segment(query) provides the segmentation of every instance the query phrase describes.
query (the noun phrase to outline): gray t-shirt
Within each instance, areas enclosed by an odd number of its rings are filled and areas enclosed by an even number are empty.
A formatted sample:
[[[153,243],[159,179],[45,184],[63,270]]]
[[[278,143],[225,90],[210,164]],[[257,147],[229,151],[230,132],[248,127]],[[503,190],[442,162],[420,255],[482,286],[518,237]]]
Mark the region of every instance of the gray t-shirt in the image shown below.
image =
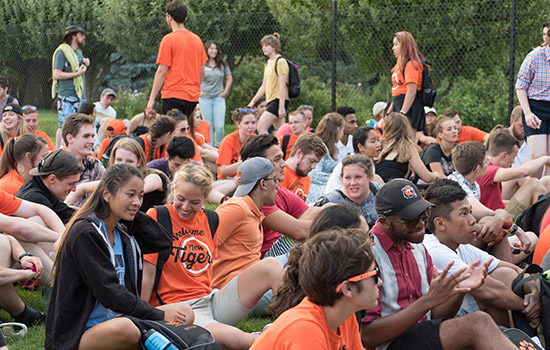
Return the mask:
[[[223,83],[225,76],[231,75],[231,71],[227,65],[223,65],[222,68],[218,67],[212,67],[207,63],[205,63],[205,73],[203,81],[201,85],[201,91],[205,93],[204,97],[209,98],[214,98],[224,91]]]
[[[67,79],[63,80],[58,80],[59,91],[58,92],[58,96],[69,97],[73,97],[77,98],[75,87],[72,79]],[[54,69],[59,69],[64,72],[73,72],[72,68],[70,64],[61,50],[56,55],[54,59]],[[81,50],[75,50],[78,60],[80,66],[82,63],[83,55]],[[82,99],[86,97],[84,95],[85,91],[85,75],[81,75],[84,80],[84,87]]]

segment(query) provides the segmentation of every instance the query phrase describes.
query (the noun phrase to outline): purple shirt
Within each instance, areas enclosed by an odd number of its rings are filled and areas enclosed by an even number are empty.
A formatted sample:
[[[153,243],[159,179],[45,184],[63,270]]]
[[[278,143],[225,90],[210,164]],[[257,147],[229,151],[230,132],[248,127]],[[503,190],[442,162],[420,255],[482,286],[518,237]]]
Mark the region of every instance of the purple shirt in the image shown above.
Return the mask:
[[[160,158],[147,163],[146,167],[159,170],[165,173],[168,177],[168,178],[172,179],[172,178],[168,165],[168,160],[165,158]]]
[[[517,90],[526,90],[529,99],[537,100],[550,101],[550,48],[548,45],[543,47],[539,47],[530,52],[526,57],[522,64],[517,78],[516,87]]]

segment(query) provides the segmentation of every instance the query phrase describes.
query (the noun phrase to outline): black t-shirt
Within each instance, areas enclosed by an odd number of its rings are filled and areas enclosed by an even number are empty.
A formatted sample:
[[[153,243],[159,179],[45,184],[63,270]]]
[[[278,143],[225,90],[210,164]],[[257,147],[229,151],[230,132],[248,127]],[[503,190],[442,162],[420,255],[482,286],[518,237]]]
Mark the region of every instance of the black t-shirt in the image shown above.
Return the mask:
[[[454,167],[452,163],[452,153],[447,156],[442,151],[440,144],[436,143],[432,143],[426,150],[422,152],[421,158],[423,162],[430,171],[433,171],[429,165],[431,163],[439,162],[441,164],[444,174],[447,176],[454,172]]]

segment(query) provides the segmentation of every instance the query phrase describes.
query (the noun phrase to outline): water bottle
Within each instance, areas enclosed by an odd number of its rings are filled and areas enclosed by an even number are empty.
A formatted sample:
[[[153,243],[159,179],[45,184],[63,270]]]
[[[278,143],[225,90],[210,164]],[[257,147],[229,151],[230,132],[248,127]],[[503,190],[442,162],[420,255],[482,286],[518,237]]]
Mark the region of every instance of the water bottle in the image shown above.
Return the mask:
[[[162,334],[154,329],[151,329],[145,333],[145,340],[144,344],[147,350],[178,350],[171,342],[171,341]]]

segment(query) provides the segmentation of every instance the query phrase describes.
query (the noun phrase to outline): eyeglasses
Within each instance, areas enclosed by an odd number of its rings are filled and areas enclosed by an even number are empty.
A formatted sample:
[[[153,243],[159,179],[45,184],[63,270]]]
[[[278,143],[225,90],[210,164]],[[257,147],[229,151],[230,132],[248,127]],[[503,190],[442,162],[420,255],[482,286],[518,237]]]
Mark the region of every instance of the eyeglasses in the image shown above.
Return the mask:
[[[421,220],[425,225],[427,223],[430,216],[431,211],[432,210],[428,209],[425,211],[416,218],[412,220],[407,220],[398,218],[390,217],[386,217],[389,219],[395,222],[407,225],[407,226],[411,226],[413,227],[418,225]]]
[[[273,180],[276,186],[278,186],[281,180],[279,178],[275,177],[271,178],[264,178],[262,179],[266,181],[270,180]]]
[[[30,105],[26,105],[22,107],[22,111],[32,110],[33,111],[37,111],[37,107]]]
[[[255,114],[256,112],[256,110],[252,109],[242,108],[238,110],[239,112],[244,113],[251,113]]]
[[[349,278],[342,282],[336,287],[336,291],[337,293],[341,291],[343,283],[346,281],[351,282],[358,282],[360,281],[374,276],[375,280],[375,284],[378,284],[379,279],[380,275],[379,270],[376,266],[374,270]]]

